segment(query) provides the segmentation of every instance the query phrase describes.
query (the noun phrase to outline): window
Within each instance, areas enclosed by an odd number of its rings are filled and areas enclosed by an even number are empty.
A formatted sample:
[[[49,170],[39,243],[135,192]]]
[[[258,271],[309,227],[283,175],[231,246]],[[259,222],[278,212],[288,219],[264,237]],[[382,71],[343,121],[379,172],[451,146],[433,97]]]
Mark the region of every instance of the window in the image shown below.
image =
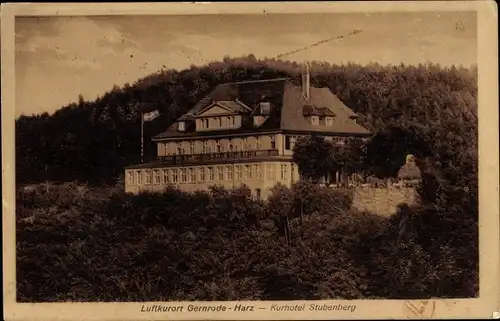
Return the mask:
[[[233,126],[235,125],[235,117],[233,116],[231,117],[230,118],[230,125]]]
[[[180,143],[177,148],[177,153],[178,155],[182,155],[183,153],[182,143]]]
[[[209,177],[208,179],[209,181],[213,181],[215,179],[214,174],[214,169],[213,167],[209,167],[208,169],[209,173]]]
[[[219,128],[222,127],[222,120],[219,116],[219,118],[217,118],[217,124]]]
[[[216,141],[216,152],[219,153],[221,152],[221,146],[220,141]]]
[[[249,139],[248,146],[249,150],[255,150],[256,146],[256,142],[255,137],[254,139],[253,137]]]
[[[260,137],[256,137],[256,150],[260,150],[261,148],[261,139]]]
[[[216,177],[218,181],[220,181],[224,180],[223,173],[223,166],[217,166],[216,169]]]
[[[233,152],[234,151],[234,147],[232,141],[231,141],[228,146],[229,150],[229,152]]]
[[[232,166],[226,166],[227,180],[230,181],[233,179],[233,170]]]
[[[195,170],[194,168],[190,168],[188,169],[189,173],[189,181],[191,182],[195,182],[196,180],[196,175]]]
[[[202,119],[202,128],[206,129],[209,128],[209,123],[208,119]]]
[[[275,137],[273,136],[270,137],[271,143],[271,149],[276,149],[276,144]]]
[[[151,184],[152,183],[151,172],[150,170],[146,170],[146,182],[144,183],[149,184]]]
[[[155,184],[160,184],[160,177],[161,179],[160,175],[159,170],[155,170],[154,173],[154,180]]]
[[[187,181],[187,175],[186,170],[187,169],[183,168],[181,170],[181,183],[183,183]]]
[[[245,179],[250,179],[252,178],[251,165],[245,165]]]
[[[247,151],[248,149],[248,142],[247,138],[243,138],[243,151]]]
[[[126,173],[128,174],[128,185],[132,185],[134,184],[134,180],[133,173],[131,172]]]
[[[263,178],[263,173],[261,169],[262,166],[259,164],[257,165],[255,165],[255,177],[261,179]]]
[[[276,178],[276,169],[275,164],[267,164],[267,171],[266,175],[268,179],[275,180]]]
[[[205,169],[206,168],[202,167],[200,169],[199,175],[200,173],[200,182],[204,182],[205,180]]]
[[[256,197],[259,198],[261,197],[261,189],[258,189],[257,187],[256,192]]]
[[[333,118],[329,116],[327,116],[325,120],[325,122],[327,126],[331,126],[333,123]]]
[[[232,126],[232,124],[231,117],[226,117],[226,126]]]
[[[242,169],[240,165],[236,165],[235,170],[236,170],[235,177],[236,180],[241,180],[242,178]]]
[[[209,148],[208,147],[208,141],[204,141],[203,144],[203,153],[208,153]]]
[[[255,178],[260,178],[260,171],[259,169],[260,165],[256,164],[253,165],[253,170],[252,177]]]
[[[190,154],[194,154],[195,153],[194,142],[189,142],[189,148]]]
[[[286,136],[285,141],[285,149],[288,150],[293,150],[297,139],[295,136]]]
[[[296,179],[294,178],[299,176],[298,173],[298,166],[296,164],[292,164],[291,167],[292,179]]]
[[[170,183],[170,179],[171,175],[170,170],[164,170],[164,181],[166,184]]]
[[[181,131],[185,131],[185,123],[186,122],[182,121],[178,123],[178,130]]]
[[[284,180],[288,177],[288,168],[287,164],[282,164],[281,167],[281,179]]]
[[[319,121],[318,116],[311,116],[311,121],[312,125],[318,125]]]
[[[140,185],[142,184],[142,173],[141,171],[137,171],[136,173],[137,179],[137,184]]]
[[[173,169],[172,172],[172,182],[177,183],[178,181],[178,169]]]

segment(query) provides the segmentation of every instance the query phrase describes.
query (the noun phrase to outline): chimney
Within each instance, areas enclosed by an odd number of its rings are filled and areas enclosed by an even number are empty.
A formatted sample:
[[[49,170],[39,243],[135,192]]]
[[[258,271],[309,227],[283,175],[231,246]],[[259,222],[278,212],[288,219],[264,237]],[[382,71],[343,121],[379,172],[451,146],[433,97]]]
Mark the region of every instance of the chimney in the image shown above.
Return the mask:
[[[308,100],[309,100],[310,88],[310,79],[309,68],[308,63],[305,63],[302,67],[302,93],[305,99]]]

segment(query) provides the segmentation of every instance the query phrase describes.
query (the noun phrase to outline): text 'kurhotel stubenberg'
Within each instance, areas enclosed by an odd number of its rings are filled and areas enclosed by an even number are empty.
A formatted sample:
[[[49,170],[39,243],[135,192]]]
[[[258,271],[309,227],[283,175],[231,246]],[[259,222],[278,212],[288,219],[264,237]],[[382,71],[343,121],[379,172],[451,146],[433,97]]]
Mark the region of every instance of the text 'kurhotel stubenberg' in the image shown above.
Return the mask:
[[[158,304],[152,305],[142,305],[141,312],[231,312],[253,312],[259,310],[266,310],[278,312],[290,312],[311,311],[315,311],[319,312],[324,311],[336,311],[355,312],[356,308],[356,305],[333,304],[273,304],[268,308],[261,307],[257,308],[253,305],[243,304],[221,304],[216,306],[208,305],[190,304],[186,306],[182,305],[172,306],[166,306]]]

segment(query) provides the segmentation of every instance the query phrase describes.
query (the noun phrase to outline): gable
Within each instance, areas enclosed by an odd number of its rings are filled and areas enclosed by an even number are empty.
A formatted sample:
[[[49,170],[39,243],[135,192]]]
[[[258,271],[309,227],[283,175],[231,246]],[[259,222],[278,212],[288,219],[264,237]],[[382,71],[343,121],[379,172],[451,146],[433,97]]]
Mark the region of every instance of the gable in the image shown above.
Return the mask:
[[[210,106],[201,111],[197,116],[203,116],[218,115],[233,114],[235,113],[231,110],[223,107],[217,104]]]

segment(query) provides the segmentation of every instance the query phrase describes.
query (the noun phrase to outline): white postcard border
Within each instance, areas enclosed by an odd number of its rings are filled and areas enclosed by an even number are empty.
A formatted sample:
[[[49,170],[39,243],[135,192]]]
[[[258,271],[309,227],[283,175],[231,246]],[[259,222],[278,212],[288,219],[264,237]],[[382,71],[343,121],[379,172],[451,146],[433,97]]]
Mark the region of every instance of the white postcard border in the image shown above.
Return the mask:
[[[154,319],[205,320],[209,319],[228,320],[274,319],[279,320],[326,319],[447,318],[492,318],[494,311],[500,311],[499,227],[498,104],[498,53],[497,49],[498,35],[496,4],[492,1],[434,1],[394,2],[385,1],[379,2],[303,3],[219,3],[215,4],[203,3],[194,4],[168,3],[84,4],[16,4],[2,5],[1,34],[2,48],[2,178],[4,280],[4,314],[6,320],[67,320],[71,319],[102,320],[147,320]],[[15,99],[14,22],[15,16],[58,15],[99,15],[190,14],[261,14],[284,13],[343,12],[379,12],[384,11],[478,11],[479,151],[480,167],[479,171],[480,227],[480,297],[476,299],[466,299],[450,300],[440,299],[408,301],[400,300],[350,300],[259,302],[175,302],[121,303],[45,303],[37,304],[15,303],[15,214],[14,139]],[[255,306],[254,311],[234,312],[140,312],[143,305],[153,306],[154,304],[165,306],[183,305],[185,311],[190,304],[209,306],[223,305],[227,308],[238,304]],[[356,306],[356,311],[288,312],[271,312],[272,304],[306,304],[306,309],[311,304],[338,304]]]

